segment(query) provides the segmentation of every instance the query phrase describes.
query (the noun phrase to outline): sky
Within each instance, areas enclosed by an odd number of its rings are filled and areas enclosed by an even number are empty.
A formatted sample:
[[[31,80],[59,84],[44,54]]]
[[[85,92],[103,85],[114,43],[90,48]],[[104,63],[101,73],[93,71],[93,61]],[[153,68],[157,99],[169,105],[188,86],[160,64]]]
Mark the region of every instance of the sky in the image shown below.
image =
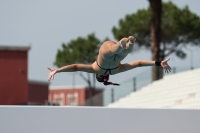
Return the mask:
[[[92,0],[86,0],[82,1],[78,0],[33,0],[0,0],[0,45],[32,46],[28,54],[28,79],[47,82],[48,71],[46,67],[57,68],[53,65],[56,55],[58,49],[62,49],[60,44],[70,42],[70,40],[75,39],[80,36],[85,38],[88,34],[95,33],[96,37],[102,40],[107,37],[114,40],[111,30],[113,26],[118,26],[118,21],[126,16],[124,15],[135,13],[139,9],[147,8],[149,4],[148,0],[125,0],[121,1],[111,0],[96,1]],[[200,67],[200,55],[199,57],[200,48],[189,48],[192,49],[184,51],[188,54],[187,59],[181,60],[174,55],[170,55],[171,60],[168,64],[172,67],[191,67],[191,52],[192,50],[192,62],[194,67]],[[51,81],[50,86],[62,86],[75,84],[78,85],[88,85],[77,73],[60,73],[55,75],[55,79]],[[110,77],[110,80],[114,82],[122,82],[135,76],[148,69],[147,67],[130,70],[132,71],[117,74]],[[187,5],[191,11],[200,16],[199,6],[200,6],[199,0],[172,0],[178,7],[182,8]],[[144,50],[135,52],[127,56],[122,62],[123,63],[141,59],[151,60],[151,55],[150,51],[144,51]],[[96,86],[101,87],[105,87],[101,84],[96,81]],[[86,73],[83,74],[87,77]]]

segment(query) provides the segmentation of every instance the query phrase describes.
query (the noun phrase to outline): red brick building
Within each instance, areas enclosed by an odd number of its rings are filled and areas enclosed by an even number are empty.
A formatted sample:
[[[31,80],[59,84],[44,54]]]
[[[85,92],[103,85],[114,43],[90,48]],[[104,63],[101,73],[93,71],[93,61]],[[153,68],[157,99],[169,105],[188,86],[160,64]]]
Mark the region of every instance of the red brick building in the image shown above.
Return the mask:
[[[29,80],[28,83],[28,104],[31,105],[46,105],[48,101],[49,85],[49,83],[48,82],[44,82],[38,81]]]
[[[56,104],[58,104],[62,106],[69,105],[91,105],[89,97],[89,89],[85,86],[81,85],[77,85],[75,86],[50,86],[49,89],[49,102]],[[92,105],[95,106],[103,106],[103,89],[101,88],[96,88],[93,93],[94,94],[92,100]]]
[[[44,104],[48,99],[48,88],[49,84],[46,82],[44,82],[28,81],[28,52],[30,48],[30,46],[4,46],[0,45],[0,105],[15,105],[40,104]]]

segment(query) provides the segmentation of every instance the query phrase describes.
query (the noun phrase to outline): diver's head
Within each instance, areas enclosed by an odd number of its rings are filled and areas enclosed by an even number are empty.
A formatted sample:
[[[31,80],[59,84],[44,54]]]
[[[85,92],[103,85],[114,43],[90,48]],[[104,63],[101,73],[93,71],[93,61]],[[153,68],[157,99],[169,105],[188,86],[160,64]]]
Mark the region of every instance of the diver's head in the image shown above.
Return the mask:
[[[107,82],[109,79],[109,74],[105,76],[104,75],[96,74],[96,78],[98,82]]]
[[[109,78],[109,74],[105,76],[104,75],[96,74],[96,78],[98,82],[103,82],[105,86],[106,85],[120,85],[120,84],[109,82],[108,83]]]

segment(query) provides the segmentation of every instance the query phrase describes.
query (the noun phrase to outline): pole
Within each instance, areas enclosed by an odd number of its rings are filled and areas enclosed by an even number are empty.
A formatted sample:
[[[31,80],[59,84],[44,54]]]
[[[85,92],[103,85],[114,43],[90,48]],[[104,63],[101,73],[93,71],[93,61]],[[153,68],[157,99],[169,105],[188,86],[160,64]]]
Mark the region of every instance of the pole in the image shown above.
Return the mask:
[[[191,54],[191,70],[193,70],[193,55],[192,50],[190,50]]]
[[[134,77],[133,80],[133,90],[135,93],[136,89],[136,77]]]
[[[176,73],[176,69],[177,68],[173,67],[173,73]]]
[[[114,88],[112,88],[111,91],[111,101],[113,104],[114,100]]]

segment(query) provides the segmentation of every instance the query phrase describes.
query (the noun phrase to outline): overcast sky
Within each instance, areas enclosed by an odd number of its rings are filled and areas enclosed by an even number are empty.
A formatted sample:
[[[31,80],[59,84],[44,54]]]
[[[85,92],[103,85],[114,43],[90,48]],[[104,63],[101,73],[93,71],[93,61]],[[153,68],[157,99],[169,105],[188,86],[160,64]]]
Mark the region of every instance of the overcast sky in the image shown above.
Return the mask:
[[[114,40],[111,30],[113,26],[117,26],[119,19],[124,18],[125,15],[135,13],[138,9],[147,8],[150,3],[146,0],[125,0],[121,1],[111,0],[100,0],[102,1],[86,0],[83,1],[79,0],[31,0],[0,0],[0,45],[22,45],[24,46],[31,45],[31,48],[29,52],[28,69],[29,70],[28,75],[29,80],[47,81],[47,76],[49,72],[46,68],[48,67],[55,67],[53,64],[58,49],[60,49],[63,42],[68,42],[72,39],[75,39],[80,36],[85,38],[89,33],[94,33],[100,39],[107,37]],[[181,8],[188,5],[190,10],[200,16],[200,11],[199,9],[200,5],[199,0],[172,0],[176,5]],[[111,79],[114,82],[121,82],[130,78],[149,68],[139,68],[126,72],[112,76]],[[59,85],[72,85],[72,73],[59,73],[51,83],[52,86]],[[191,53],[186,51],[188,56],[185,60],[181,60],[170,54],[171,61],[168,63],[173,67],[184,66],[190,68]],[[129,55],[122,63],[140,59],[151,59],[151,55],[150,51],[141,51]],[[200,67],[200,55],[199,57],[200,48],[193,48],[193,63],[194,67]],[[76,75],[75,78],[76,79],[75,84],[80,85],[88,85],[80,76]],[[96,86],[102,86],[99,82]]]

